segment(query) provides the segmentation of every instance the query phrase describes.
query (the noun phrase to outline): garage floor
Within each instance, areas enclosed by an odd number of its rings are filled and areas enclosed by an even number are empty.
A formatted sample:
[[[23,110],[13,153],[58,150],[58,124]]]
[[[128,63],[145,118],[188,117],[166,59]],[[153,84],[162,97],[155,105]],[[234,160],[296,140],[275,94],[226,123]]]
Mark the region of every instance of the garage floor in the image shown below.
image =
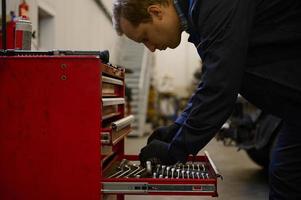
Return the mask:
[[[192,199],[192,200],[201,199],[208,200],[208,199],[231,200],[264,200],[268,199],[268,182],[267,177],[261,168],[259,167],[250,160],[244,151],[237,151],[237,148],[233,147],[225,147],[221,142],[217,142],[214,138],[204,149],[208,151],[213,160],[221,174],[223,175],[224,179],[223,181],[219,179],[218,184],[218,190],[219,196],[218,198],[206,197],[185,197],[185,200]],[[125,144],[127,154],[138,154],[140,150],[146,142],[147,137],[142,137],[138,138],[134,137],[128,137]],[[179,200],[184,198],[180,196],[130,196],[126,196],[126,200],[141,200],[143,197],[143,200]]]

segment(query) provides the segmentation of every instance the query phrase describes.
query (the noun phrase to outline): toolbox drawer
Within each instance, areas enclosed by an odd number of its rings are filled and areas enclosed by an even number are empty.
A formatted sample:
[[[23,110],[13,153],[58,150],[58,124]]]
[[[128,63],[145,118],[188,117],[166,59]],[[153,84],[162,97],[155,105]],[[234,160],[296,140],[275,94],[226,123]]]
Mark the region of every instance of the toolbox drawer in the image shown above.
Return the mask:
[[[102,145],[115,145],[132,131],[131,126],[132,121],[134,120],[134,116],[132,115],[130,115],[128,116],[118,120],[111,123],[110,128],[102,128],[101,135],[101,141]]]
[[[118,79],[103,75],[102,76],[102,97],[122,97],[124,92],[123,89],[124,84],[123,80]]]
[[[185,165],[179,164],[162,167],[162,164],[158,169],[158,165],[152,167],[151,174],[146,172],[146,168],[139,166],[138,156],[133,156],[125,155],[123,158],[131,162],[124,171],[120,173],[123,170],[117,169],[121,162],[120,160],[112,161],[113,165],[107,166],[103,173],[101,183],[101,191],[105,194],[114,194],[157,195],[191,195],[217,196],[217,179],[222,176],[218,172],[207,151],[203,156],[190,157],[190,160]],[[141,170],[140,176],[135,175]],[[163,177],[159,178],[160,172]],[[173,173],[170,171],[174,167]],[[159,173],[154,176],[157,171]]]

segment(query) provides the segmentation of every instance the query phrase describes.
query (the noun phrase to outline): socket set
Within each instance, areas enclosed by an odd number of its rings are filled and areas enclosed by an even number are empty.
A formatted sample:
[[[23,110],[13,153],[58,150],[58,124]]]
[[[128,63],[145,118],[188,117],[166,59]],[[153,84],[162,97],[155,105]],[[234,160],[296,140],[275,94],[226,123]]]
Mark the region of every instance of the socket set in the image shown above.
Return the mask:
[[[173,165],[163,165],[147,161],[145,166],[141,166],[139,161],[138,156],[124,156],[120,161],[114,161],[114,164],[107,168],[103,173],[102,188],[102,193],[107,194],[133,194],[166,195],[194,195],[217,196],[217,179],[221,177],[207,151],[203,156],[190,157],[190,160],[186,163],[177,163]]]
[[[208,167],[205,162],[187,162],[186,164],[178,163],[169,166],[165,165],[158,164],[154,164],[150,161],[146,161],[146,167],[136,164],[128,160],[123,159],[120,163],[115,169],[112,174],[109,175],[108,178],[152,178],[157,179],[155,178],[186,179],[210,179],[209,174]]]
[[[193,162],[189,162],[185,164],[179,163],[171,166],[159,165],[161,164],[156,165],[156,167],[155,172],[152,172],[153,176],[151,177],[156,178],[169,178],[174,179],[172,178],[180,179],[178,178],[187,179],[185,178],[190,179],[188,178],[195,179],[209,179],[209,175],[208,171],[206,171],[205,163]]]

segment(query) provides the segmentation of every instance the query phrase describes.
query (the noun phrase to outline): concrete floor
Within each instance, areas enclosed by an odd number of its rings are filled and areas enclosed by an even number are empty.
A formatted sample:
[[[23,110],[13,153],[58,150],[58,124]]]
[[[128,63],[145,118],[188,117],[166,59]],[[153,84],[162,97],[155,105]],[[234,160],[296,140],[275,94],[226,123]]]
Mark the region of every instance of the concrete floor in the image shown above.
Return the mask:
[[[218,169],[223,176],[225,180],[218,180],[218,189],[219,197],[213,199],[226,200],[264,200],[268,199],[268,182],[267,177],[261,168],[259,167],[250,160],[244,151],[237,151],[237,148],[233,147],[225,147],[220,141],[219,143],[214,139],[203,149],[208,151]],[[125,199],[128,200],[141,200],[142,198],[145,200],[179,200],[185,198],[185,200],[192,199],[190,200],[202,199],[206,200],[214,198],[210,197],[170,196],[141,196],[127,195]],[[140,137],[138,138],[132,137],[127,138],[125,147],[127,154],[138,154],[140,150],[146,143],[147,137]],[[199,154],[203,154],[202,150]]]

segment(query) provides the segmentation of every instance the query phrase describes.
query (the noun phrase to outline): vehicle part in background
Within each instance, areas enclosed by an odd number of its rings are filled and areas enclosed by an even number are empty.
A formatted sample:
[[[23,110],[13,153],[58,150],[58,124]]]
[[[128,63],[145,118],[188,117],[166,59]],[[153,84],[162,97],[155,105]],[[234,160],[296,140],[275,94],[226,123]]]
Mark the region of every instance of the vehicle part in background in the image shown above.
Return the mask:
[[[278,118],[272,115],[270,115],[262,114],[257,124],[256,128],[254,145],[252,148],[246,149],[246,151],[248,155],[253,161],[259,165],[265,167],[263,168],[268,169],[271,156],[272,150],[275,146],[277,138],[281,125],[281,119]]]
[[[15,49],[22,50],[30,50],[31,48],[32,29],[32,23],[28,20],[22,19],[20,19],[16,21],[15,32]]]
[[[281,119],[278,118],[272,115],[269,115],[263,112],[251,104],[240,96],[239,96],[232,114],[230,117],[217,134],[216,137],[217,140],[222,140],[225,146],[230,146],[234,145],[241,149],[245,150],[249,157],[256,163],[261,166],[265,169],[268,169],[269,164],[272,150],[276,141],[278,132],[281,125]]]

